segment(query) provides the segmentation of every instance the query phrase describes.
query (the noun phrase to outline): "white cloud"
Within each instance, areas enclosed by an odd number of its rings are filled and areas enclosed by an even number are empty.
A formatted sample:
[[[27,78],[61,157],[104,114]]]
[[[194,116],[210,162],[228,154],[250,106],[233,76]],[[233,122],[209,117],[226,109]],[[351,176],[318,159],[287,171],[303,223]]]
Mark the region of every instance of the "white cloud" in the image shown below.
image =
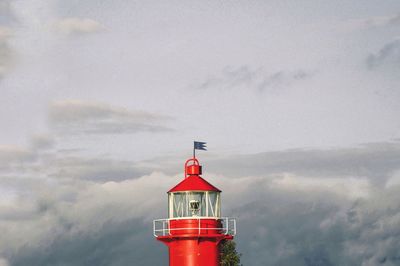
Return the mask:
[[[20,193],[17,200],[12,201],[14,206],[0,207],[0,230],[4,231],[0,243],[0,254],[14,252],[15,250],[27,248],[51,250],[51,243],[59,239],[78,238],[82,234],[86,236],[99,234],[107,224],[111,222],[117,226],[129,220],[144,220],[146,224],[151,225],[151,218],[163,212],[164,205],[163,198],[155,195],[164,195],[167,187],[171,186],[175,180],[160,173],[154,173],[137,179],[115,182],[108,182],[100,184],[76,180],[72,182],[66,181],[41,181],[39,186],[32,186],[30,193]],[[132,227],[132,234],[136,229]],[[15,214],[20,211],[20,215]]]
[[[238,155],[232,155],[210,159],[207,161],[209,169],[214,172],[224,171],[223,173],[232,176],[270,176],[276,174],[287,173],[310,178],[341,178],[350,179],[354,177],[371,179],[376,183],[383,183],[392,176],[393,172],[397,170],[400,163],[400,143],[397,141],[389,142],[371,143],[352,147],[329,149],[293,149],[278,151],[265,152],[256,154]]]
[[[161,265],[167,261],[167,249],[151,237],[151,219],[166,216],[166,190],[181,179],[173,175],[181,170],[181,161],[167,168],[156,159],[147,165],[132,161],[131,157],[145,159],[144,153],[172,157],[196,136],[208,140],[212,147],[229,154],[263,152],[259,154],[232,156],[205,164],[207,178],[223,190],[223,214],[238,217],[239,233],[236,239],[246,265],[398,265],[399,189],[396,172],[399,164],[399,145],[390,143],[369,147],[320,150],[318,146],[344,146],[362,142],[391,139],[398,133],[398,94],[379,96],[390,84],[380,81],[356,63],[370,51],[379,60],[381,49],[370,47],[390,38],[395,28],[383,27],[388,19],[376,17],[371,25],[378,30],[345,35],[329,30],[349,16],[364,17],[366,12],[383,14],[393,12],[392,4],[375,7],[369,3],[358,4],[347,0],[343,4],[308,2],[299,6],[256,1],[249,4],[194,4],[190,2],[178,4],[119,1],[58,1],[13,1],[19,24],[16,31],[4,35],[21,58],[17,71],[2,81],[2,101],[0,113],[3,141],[19,143],[23,135],[47,126],[42,117],[45,103],[60,99],[85,97],[86,101],[57,101],[50,108],[50,130],[54,137],[44,135],[33,138],[27,148],[12,146],[0,149],[0,201],[0,257],[14,266],[83,265],[127,265],[134,261],[136,265]],[[250,93],[246,88],[265,90],[292,87],[278,97]],[[177,117],[178,130],[167,134],[145,134],[167,130],[168,120],[158,113]],[[210,76],[204,83],[205,90],[186,90],[185,84]],[[4,19],[2,11],[8,9],[8,1],[0,1],[0,24]],[[318,147],[310,150],[263,151],[305,147]],[[107,33],[91,35],[103,29],[99,22],[107,22]],[[75,37],[88,34],[96,38],[64,39],[59,36]],[[54,24],[54,32],[44,26],[61,17],[66,17]],[[149,112],[136,111],[117,106],[132,106]],[[385,58],[380,66],[393,65],[389,58]],[[311,73],[305,69],[318,69],[318,76]],[[153,169],[168,169],[166,175]],[[134,137],[115,135],[137,133]],[[397,81],[398,74],[386,80]],[[112,101],[116,106],[99,103]],[[227,65],[240,67],[224,69]]]
[[[9,266],[10,265],[6,259],[2,258],[0,258],[0,266]]]
[[[366,63],[368,68],[373,69],[378,68],[384,66],[395,67],[393,68],[397,70],[400,69],[400,38],[398,38],[385,44],[384,45],[380,50],[375,53],[371,54],[367,57]]]
[[[46,134],[37,134],[33,136],[32,135],[31,142],[32,149],[37,150],[43,150],[52,148],[55,142],[54,137],[51,136]]]
[[[140,167],[134,162],[127,160],[118,160],[110,158],[104,158],[100,157],[94,158],[82,157],[70,155],[54,156],[48,158],[47,162],[50,167],[44,167],[52,175],[62,178],[72,178],[85,180],[89,180],[96,182],[119,181],[138,177],[149,171],[149,169]]]
[[[86,18],[63,18],[65,19],[61,19],[55,23],[54,24],[55,29],[59,32],[66,35],[87,34],[95,33],[100,31],[104,29],[104,27],[98,22],[92,19]]]
[[[4,16],[6,16],[10,14],[11,13],[10,10],[10,4],[11,0],[1,0],[0,3],[0,14]]]
[[[387,188],[395,187],[400,185],[400,171],[398,170],[394,172],[392,176],[388,179],[385,185],[386,189]]]
[[[376,30],[384,28],[393,27],[400,25],[400,13],[394,14],[380,16],[376,16],[356,18],[352,18],[338,23],[339,27],[338,27],[340,31],[349,32],[353,34],[357,31],[364,30]]]
[[[0,25],[0,78],[5,75],[6,72],[11,68],[13,61],[13,52],[10,46],[9,45],[9,40],[12,36],[12,32],[11,28],[3,26]]]
[[[0,170],[19,169],[26,164],[28,164],[36,159],[36,154],[32,150],[20,147],[14,146],[0,146]]]
[[[106,104],[95,102],[88,102],[77,100],[65,100],[53,102],[50,107],[49,114],[50,124],[55,127],[59,134],[127,134],[145,131],[146,132],[159,132],[170,131],[170,129],[162,125],[168,119],[165,116],[153,114],[148,112],[135,110],[136,111],[111,106]]]
[[[12,36],[12,32],[11,28],[3,26],[0,26],[0,41],[4,41],[8,39],[8,38]]]
[[[244,253],[243,262],[255,266],[270,264],[292,265],[296,260],[310,266],[321,260],[334,265],[370,264],[385,259],[394,264],[396,248],[391,249],[390,245],[398,248],[400,244],[389,236],[398,234],[399,187],[383,187],[361,176],[350,178],[335,178],[327,176],[309,177],[283,173],[278,173],[261,176],[242,176],[218,175],[208,171],[204,177],[223,191],[223,215],[238,217],[239,234],[237,238],[239,251]],[[42,179],[32,178],[32,183],[7,180],[7,186],[14,189],[0,209],[0,228],[4,233],[0,241],[0,255],[6,254],[12,265],[23,265],[30,261],[30,265],[53,265],[59,263],[80,265],[87,256],[96,261],[103,261],[110,257],[118,256],[120,263],[108,262],[108,265],[122,265],[133,259],[140,261],[137,265],[161,264],[167,253],[165,247],[155,241],[150,232],[152,219],[165,217],[167,205],[166,191],[181,180],[183,174],[171,175],[155,172],[132,179],[97,182],[65,173],[52,171],[51,175]],[[132,255],[132,250],[140,249],[141,244],[151,248]],[[163,256],[152,256],[148,250],[158,249]],[[86,256],[73,255],[84,247]],[[105,162],[98,161],[93,167],[101,167]],[[53,163],[42,167],[55,169]],[[227,167],[221,165],[221,173]],[[95,251],[104,248],[101,254]]]
[[[217,75],[209,77],[197,87],[200,89],[226,89],[243,88],[247,89],[250,88],[259,91],[264,91],[270,89],[275,89],[291,87],[294,84],[302,80],[311,78],[314,74],[312,72],[299,69],[291,71],[284,70],[272,71],[267,71],[262,67],[255,68],[253,69],[246,65],[242,66],[236,67],[225,67],[221,73]]]
[[[377,16],[364,19],[353,20],[354,23],[359,25],[359,27],[369,28],[380,27],[389,26],[400,25],[400,14],[392,14],[394,15],[381,16]]]
[[[298,176],[290,175],[286,174],[281,178],[273,180],[271,186],[278,189],[285,190],[289,193],[295,191],[307,192],[312,193],[331,193],[335,194],[339,197],[343,196],[347,198],[352,199],[369,198],[372,188],[370,183],[367,179],[363,178],[309,178]]]

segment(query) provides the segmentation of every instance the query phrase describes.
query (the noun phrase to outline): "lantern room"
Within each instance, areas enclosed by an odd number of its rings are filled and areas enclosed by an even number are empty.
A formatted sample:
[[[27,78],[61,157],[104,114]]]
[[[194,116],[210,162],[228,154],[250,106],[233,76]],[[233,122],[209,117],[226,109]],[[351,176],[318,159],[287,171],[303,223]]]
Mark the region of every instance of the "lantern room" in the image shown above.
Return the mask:
[[[200,218],[221,218],[221,213],[220,190],[209,183],[204,178],[200,177],[202,170],[197,159],[193,158],[186,161],[185,166],[185,179],[177,185],[168,191],[168,201],[169,217],[170,219],[189,218],[195,217]]]

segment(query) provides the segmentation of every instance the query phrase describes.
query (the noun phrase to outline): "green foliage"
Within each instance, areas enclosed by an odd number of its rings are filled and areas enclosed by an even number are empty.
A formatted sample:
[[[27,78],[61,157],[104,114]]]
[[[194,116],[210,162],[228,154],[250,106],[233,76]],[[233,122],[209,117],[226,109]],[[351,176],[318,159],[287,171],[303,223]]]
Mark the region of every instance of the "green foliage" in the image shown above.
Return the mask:
[[[220,249],[221,255],[221,266],[240,266],[240,259],[242,255],[236,251],[236,243],[232,240],[224,240],[221,244],[221,251]]]

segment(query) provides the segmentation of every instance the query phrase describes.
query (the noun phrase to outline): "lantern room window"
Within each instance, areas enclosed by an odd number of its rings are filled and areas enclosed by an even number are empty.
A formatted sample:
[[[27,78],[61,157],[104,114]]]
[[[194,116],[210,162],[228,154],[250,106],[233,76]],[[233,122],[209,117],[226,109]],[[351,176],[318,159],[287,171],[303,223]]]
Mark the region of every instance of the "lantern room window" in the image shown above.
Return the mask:
[[[220,217],[220,193],[212,191],[188,191],[186,192],[173,192],[169,193],[169,218],[194,217]]]

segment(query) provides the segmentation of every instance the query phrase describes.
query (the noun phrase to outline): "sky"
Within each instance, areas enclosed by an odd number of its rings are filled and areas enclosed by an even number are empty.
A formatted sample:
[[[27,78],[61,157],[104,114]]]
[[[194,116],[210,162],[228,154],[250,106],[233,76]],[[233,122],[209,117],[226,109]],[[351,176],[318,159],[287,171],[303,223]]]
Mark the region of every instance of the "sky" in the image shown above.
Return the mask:
[[[167,218],[166,192],[183,178],[183,162],[192,155],[192,140],[207,141],[208,151],[198,153],[206,179],[222,190],[223,216],[236,217],[238,225],[237,245],[244,265],[320,266],[331,265],[391,266],[400,264],[400,65],[400,2],[396,0],[281,1],[220,1],[0,0],[0,266],[139,265],[168,265],[167,249],[152,236],[152,219]]]

